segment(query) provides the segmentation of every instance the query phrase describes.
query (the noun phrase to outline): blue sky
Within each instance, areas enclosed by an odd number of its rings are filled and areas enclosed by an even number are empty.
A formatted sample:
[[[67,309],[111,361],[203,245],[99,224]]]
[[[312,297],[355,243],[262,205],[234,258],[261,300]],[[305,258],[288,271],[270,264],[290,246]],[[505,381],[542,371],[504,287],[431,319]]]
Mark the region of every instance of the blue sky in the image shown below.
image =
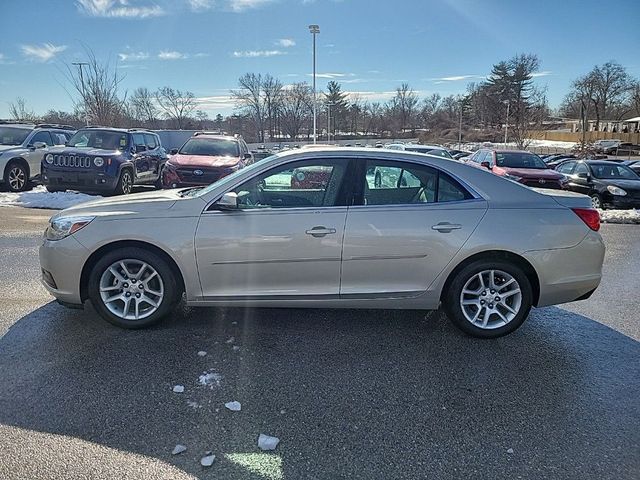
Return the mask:
[[[548,87],[548,97],[553,108],[560,103],[571,81],[597,64],[613,59],[623,64],[634,77],[640,78],[640,12],[637,0],[619,0],[613,4],[592,0],[396,0],[191,0],[0,0],[0,118],[8,117],[8,103],[17,97],[25,98],[29,107],[41,114],[49,108],[71,110],[72,103],[65,89],[64,65],[85,59],[84,46],[91,48],[99,59],[115,61],[125,77],[121,87],[129,91],[141,85],[153,89],[166,85],[194,92],[209,116],[233,111],[227,94],[244,72],[269,73],[288,83],[311,79],[311,36],[306,25],[320,24],[317,46],[318,89],[322,89],[331,78],[342,83],[344,89],[371,101],[385,101],[401,82],[408,82],[422,97],[438,91],[444,95],[464,92],[466,84],[486,76],[494,63],[518,53],[537,53],[543,64],[537,82]]]

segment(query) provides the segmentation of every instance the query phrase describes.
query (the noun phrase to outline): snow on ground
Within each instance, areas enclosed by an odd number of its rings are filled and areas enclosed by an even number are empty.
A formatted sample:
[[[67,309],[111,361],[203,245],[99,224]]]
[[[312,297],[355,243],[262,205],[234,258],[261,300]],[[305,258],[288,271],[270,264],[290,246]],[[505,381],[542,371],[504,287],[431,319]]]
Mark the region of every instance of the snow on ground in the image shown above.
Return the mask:
[[[600,214],[601,220],[604,223],[631,224],[640,224],[640,210],[636,209],[631,209],[629,210],[600,210]]]
[[[0,192],[0,206],[18,206],[31,208],[54,209],[64,209],[88,201],[97,199],[102,197],[71,191],[49,193],[44,186],[38,186],[30,191],[16,193]]]

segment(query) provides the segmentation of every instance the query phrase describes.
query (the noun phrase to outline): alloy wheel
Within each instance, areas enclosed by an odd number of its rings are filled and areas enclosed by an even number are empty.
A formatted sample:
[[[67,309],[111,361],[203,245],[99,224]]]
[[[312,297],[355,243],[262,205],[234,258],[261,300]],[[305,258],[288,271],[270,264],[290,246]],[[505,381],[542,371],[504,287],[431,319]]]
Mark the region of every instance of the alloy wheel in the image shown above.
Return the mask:
[[[160,306],[164,298],[164,282],[156,269],[146,262],[135,259],[123,259],[113,263],[104,271],[100,279],[99,286],[100,296],[105,307],[113,314],[122,319],[129,320],[141,320],[153,314]]]
[[[122,190],[124,194],[130,194],[132,189],[132,181],[130,173],[128,171],[124,171],[122,175]]]
[[[8,177],[8,182],[11,190],[16,191],[21,191],[24,187],[26,183],[26,174],[22,167],[18,166],[14,166],[9,172]]]
[[[475,274],[465,283],[460,296],[460,306],[465,317],[472,325],[484,329],[493,329],[505,326],[517,316],[522,304],[522,294],[520,286],[513,276],[501,270],[484,270]]]
[[[591,197],[592,207],[597,209],[601,209],[602,207],[600,198],[597,196],[595,195]]]

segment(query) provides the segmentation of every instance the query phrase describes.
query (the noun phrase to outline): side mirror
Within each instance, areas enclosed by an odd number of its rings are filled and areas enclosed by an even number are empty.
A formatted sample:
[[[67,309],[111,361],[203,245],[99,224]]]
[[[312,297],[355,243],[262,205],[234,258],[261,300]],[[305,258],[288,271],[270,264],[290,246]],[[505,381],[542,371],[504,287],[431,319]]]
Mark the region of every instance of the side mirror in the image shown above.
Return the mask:
[[[172,148],[169,153],[172,155],[174,155],[178,153],[178,149],[176,148]]]
[[[136,145],[135,147],[135,151],[136,153],[140,153],[146,151],[147,149],[148,148],[144,145]]]
[[[233,192],[227,192],[215,203],[216,209],[225,211],[229,210],[234,210],[238,209],[238,197],[237,193]]]
[[[492,166],[491,166],[490,162],[486,161],[482,161],[480,165],[485,168],[492,170]]]
[[[32,145],[33,148],[36,149],[40,149],[48,147],[46,146],[48,145],[44,142],[34,142]]]
[[[587,172],[581,172],[577,174],[577,177],[585,180],[588,182],[592,181],[591,180],[591,175]]]
[[[247,153],[244,154],[244,159],[248,159],[247,160],[252,158],[252,154],[247,152]]]

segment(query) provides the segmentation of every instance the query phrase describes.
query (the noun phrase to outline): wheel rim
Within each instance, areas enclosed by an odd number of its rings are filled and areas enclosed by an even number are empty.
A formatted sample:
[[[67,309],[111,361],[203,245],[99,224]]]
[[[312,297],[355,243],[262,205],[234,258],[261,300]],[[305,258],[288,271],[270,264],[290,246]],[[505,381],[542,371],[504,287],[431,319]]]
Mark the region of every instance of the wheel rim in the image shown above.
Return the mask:
[[[23,169],[19,167],[14,167],[9,171],[8,178],[9,185],[12,190],[21,190],[24,186],[26,182],[26,175]]]
[[[151,315],[159,309],[164,297],[164,285],[160,274],[150,265],[143,261],[135,259],[124,259],[113,263],[102,274],[99,284],[100,296],[105,307],[120,319],[131,320],[141,320]]]
[[[123,193],[128,194],[131,192],[132,184],[131,178],[129,173],[124,171],[122,179],[122,189]]]
[[[592,196],[591,199],[593,208],[597,208],[597,209],[601,208],[601,202],[598,196]]]
[[[460,306],[465,317],[472,325],[484,329],[494,329],[507,325],[517,316],[522,304],[522,294],[519,283],[512,275],[500,270],[485,270],[475,274],[465,283],[460,296]]]

